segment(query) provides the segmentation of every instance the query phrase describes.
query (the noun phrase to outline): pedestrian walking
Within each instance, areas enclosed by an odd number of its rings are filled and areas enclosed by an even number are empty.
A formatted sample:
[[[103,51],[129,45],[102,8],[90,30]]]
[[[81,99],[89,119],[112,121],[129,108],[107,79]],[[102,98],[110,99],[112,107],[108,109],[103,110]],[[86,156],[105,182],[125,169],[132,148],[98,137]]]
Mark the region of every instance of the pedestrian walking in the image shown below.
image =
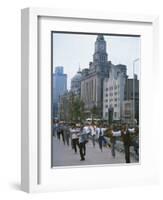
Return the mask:
[[[85,160],[86,152],[86,143],[88,142],[87,137],[88,137],[85,129],[83,128],[81,128],[79,137],[79,141],[80,155],[81,159],[79,160],[84,161]]]
[[[112,128],[111,129],[111,135],[110,139],[111,143],[111,147],[112,157],[115,158],[115,149],[116,141],[116,137],[121,136],[121,130],[117,130],[119,129],[115,126]]]
[[[130,163],[130,152],[131,138],[131,133],[134,133],[134,129],[129,129],[127,123],[122,129],[122,134],[121,132],[122,136],[122,139],[124,144],[125,158],[126,163]]]
[[[57,138],[60,142],[61,129],[61,124],[59,122],[56,129],[57,134]]]
[[[62,138],[62,140],[65,146],[65,140],[64,127],[64,123],[61,123],[60,126],[60,134]]]
[[[77,146],[79,149],[79,137],[78,136],[79,132],[79,128],[78,130],[74,124],[72,128],[70,128],[70,132],[72,140],[72,147],[74,150],[76,154],[77,152]]]
[[[65,134],[65,139],[67,146],[69,146],[70,134],[70,132],[68,124],[65,124],[64,132]]]
[[[85,160],[84,156],[86,155],[86,143],[88,143],[89,139],[89,134],[90,136],[91,132],[89,124],[84,124],[86,125],[82,128],[81,126],[79,138],[79,142],[80,152],[81,160]]]
[[[137,126],[135,129],[135,132],[132,139],[132,144],[134,148],[135,154],[135,158],[138,162],[139,158],[139,130]]]
[[[53,131],[53,136],[56,137],[57,133],[58,124],[54,122],[53,123],[52,129]]]
[[[133,127],[132,129],[127,127],[129,126],[127,124],[123,126],[121,130],[114,130],[112,131],[112,135],[115,137],[121,136],[122,138],[123,143],[124,147],[125,159],[126,163],[130,163],[130,154],[131,138],[131,133],[134,133],[135,131]],[[113,151],[113,156],[114,154],[114,149]]]
[[[100,125],[100,126],[96,128],[97,138],[98,136],[99,147],[102,153],[103,149],[103,142],[106,146],[107,142],[104,136],[104,132],[108,129],[102,127],[102,125]]]
[[[96,137],[96,126],[93,124],[90,125],[90,130],[91,134],[93,147],[95,147]]]
[[[91,131],[90,126],[87,122],[83,128],[83,131],[87,141],[89,140],[89,136],[91,135]]]

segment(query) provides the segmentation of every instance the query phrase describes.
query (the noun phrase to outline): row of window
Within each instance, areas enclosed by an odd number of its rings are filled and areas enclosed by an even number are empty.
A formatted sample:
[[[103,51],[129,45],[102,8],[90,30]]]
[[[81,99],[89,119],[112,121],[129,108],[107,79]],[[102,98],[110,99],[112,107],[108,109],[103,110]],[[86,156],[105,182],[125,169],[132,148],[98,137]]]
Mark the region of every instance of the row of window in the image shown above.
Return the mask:
[[[119,104],[114,104],[114,107],[117,107],[118,105]],[[108,108],[108,105],[105,105],[105,108]],[[110,103],[110,107],[113,107],[112,103],[111,105]]]
[[[115,87],[111,86],[108,88],[106,88],[106,91],[110,90],[111,92],[111,90],[119,88],[119,85],[118,85],[113,86]]]
[[[109,99],[110,102],[115,101],[121,100],[119,98],[115,98],[113,99]],[[108,99],[105,99],[105,102],[108,102]]]
[[[118,95],[118,92],[114,92],[114,93],[115,94],[111,93],[109,95],[110,96],[116,95],[114,96]],[[108,94],[107,92],[105,96],[108,97]]]

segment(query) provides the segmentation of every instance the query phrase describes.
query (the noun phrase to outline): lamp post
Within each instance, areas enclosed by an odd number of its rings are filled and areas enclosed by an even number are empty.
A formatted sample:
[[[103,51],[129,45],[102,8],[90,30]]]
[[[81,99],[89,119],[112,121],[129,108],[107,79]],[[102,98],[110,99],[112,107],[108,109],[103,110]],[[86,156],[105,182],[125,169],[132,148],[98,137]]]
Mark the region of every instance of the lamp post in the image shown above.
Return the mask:
[[[108,121],[109,125],[111,125],[113,121],[113,107],[109,107],[108,110]]]
[[[139,61],[141,59],[137,58],[133,60],[133,123],[134,125],[135,113],[135,63]]]

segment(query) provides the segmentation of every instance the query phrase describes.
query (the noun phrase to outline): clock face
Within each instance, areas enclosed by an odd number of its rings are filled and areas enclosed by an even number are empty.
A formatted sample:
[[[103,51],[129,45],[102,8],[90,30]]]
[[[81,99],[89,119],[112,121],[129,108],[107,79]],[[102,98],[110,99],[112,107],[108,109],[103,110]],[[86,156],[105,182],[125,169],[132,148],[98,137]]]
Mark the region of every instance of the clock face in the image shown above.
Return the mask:
[[[99,48],[100,50],[104,50],[105,46],[103,44],[99,44]]]

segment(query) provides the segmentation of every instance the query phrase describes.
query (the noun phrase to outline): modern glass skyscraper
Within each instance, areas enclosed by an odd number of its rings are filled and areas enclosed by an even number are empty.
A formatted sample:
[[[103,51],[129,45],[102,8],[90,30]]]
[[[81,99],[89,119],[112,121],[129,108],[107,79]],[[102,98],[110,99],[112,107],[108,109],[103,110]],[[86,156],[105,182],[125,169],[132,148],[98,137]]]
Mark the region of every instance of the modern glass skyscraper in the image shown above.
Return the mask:
[[[55,73],[53,75],[53,117],[55,118],[59,118],[59,114],[58,116],[59,110],[59,104],[60,96],[62,96],[67,90],[67,74],[64,74],[64,70],[63,66],[59,66],[55,67]]]

